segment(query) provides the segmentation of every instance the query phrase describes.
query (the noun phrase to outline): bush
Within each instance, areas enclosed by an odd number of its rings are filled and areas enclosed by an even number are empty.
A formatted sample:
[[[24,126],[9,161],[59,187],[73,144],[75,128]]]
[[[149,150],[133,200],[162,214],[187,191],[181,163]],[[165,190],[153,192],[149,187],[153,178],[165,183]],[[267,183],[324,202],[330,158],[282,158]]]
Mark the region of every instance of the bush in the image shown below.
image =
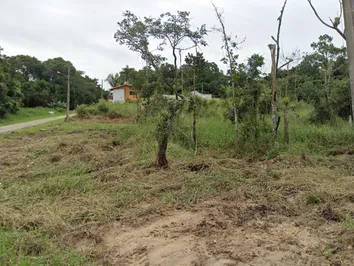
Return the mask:
[[[90,112],[90,107],[89,107],[85,105],[79,105],[78,107],[77,105],[76,112],[78,117],[81,118],[87,118],[91,115]]]
[[[97,105],[97,110],[99,114],[107,114],[110,110],[109,102],[105,100],[100,100],[98,104]]]
[[[122,116],[118,111],[114,110],[110,110],[107,114],[107,115],[110,119],[121,118]]]
[[[249,153],[260,154],[268,152],[267,156],[273,157],[277,155],[277,150],[272,151],[267,151],[270,146],[270,141],[272,138],[272,128],[268,121],[258,117],[254,117],[250,115],[246,115],[243,120],[239,125],[239,135],[240,153]]]
[[[315,107],[315,109],[312,113],[310,117],[310,121],[311,123],[315,123],[324,124],[331,121],[334,118],[332,109],[328,106],[324,104],[320,104],[320,105]]]

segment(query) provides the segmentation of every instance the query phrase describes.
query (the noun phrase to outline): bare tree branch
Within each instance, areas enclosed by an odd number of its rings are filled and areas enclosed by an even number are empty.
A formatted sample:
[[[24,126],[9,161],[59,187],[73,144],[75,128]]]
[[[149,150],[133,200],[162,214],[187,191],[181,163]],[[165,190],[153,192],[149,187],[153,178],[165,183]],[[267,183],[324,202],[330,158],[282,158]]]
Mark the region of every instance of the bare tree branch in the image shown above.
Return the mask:
[[[287,2],[287,0],[285,0],[283,6],[281,10],[280,15],[277,20],[278,20],[278,25],[277,36],[276,40],[272,35],[272,38],[275,42],[277,46],[276,63],[276,71],[277,73],[278,69],[280,54],[280,34],[282,22],[283,16]]]
[[[331,26],[329,23],[327,23],[321,18],[316,9],[313,5],[311,1],[312,0],[307,0],[314,13],[321,23],[329,28],[335,30],[345,41],[346,39],[345,33],[341,31],[338,27],[339,23],[337,23],[331,19],[330,20],[332,24]],[[339,0],[340,4],[340,15],[338,19],[342,16],[342,8],[341,3]]]
[[[222,33],[223,41],[224,44],[223,45],[225,49],[224,49],[227,54],[227,56],[229,60],[229,65],[231,73],[233,74],[234,70],[234,60],[232,52],[229,45],[228,35],[227,35],[222,14],[217,7],[213,2],[211,2],[213,6],[215,13],[218,19],[221,26],[221,30],[219,27],[218,31]]]
[[[279,70],[286,66],[294,61],[294,59],[289,59],[289,61],[288,61],[279,67],[278,70]]]

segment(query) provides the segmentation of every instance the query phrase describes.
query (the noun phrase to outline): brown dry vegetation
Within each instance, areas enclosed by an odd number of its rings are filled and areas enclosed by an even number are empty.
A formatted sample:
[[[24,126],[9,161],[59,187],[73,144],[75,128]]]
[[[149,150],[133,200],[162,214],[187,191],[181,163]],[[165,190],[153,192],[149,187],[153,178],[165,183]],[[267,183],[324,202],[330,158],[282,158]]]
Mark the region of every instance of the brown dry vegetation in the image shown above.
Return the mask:
[[[52,253],[67,254],[73,250],[89,260],[65,258],[66,264],[79,265],[93,264],[114,265],[354,265],[354,157],[348,153],[335,156],[321,156],[310,158],[291,155],[281,155],[272,160],[254,161],[232,158],[222,153],[205,150],[195,158],[187,153],[181,153],[172,145],[169,156],[172,162],[168,170],[159,170],[154,167],[154,158],[147,159],[134,138],[125,139],[119,135],[128,126],[108,123],[96,118],[59,124],[23,133],[8,134],[0,141],[0,223],[3,237],[17,232],[11,243],[16,247],[13,255],[8,255],[5,265],[10,261],[16,264],[24,257],[28,257],[29,264],[38,262],[35,257],[46,257],[44,264],[52,260]]]

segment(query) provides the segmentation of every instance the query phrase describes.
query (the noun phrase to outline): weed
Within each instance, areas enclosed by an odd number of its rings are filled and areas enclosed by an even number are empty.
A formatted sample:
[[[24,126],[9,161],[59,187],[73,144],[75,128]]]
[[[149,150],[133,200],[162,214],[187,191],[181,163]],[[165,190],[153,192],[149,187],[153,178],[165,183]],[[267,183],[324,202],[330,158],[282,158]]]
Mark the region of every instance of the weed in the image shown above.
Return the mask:
[[[337,249],[333,249],[329,248],[330,249],[326,249],[323,253],[326,257],[329,257],[336,254],[338,251]]]
[[[343,220],[343,224],[346,228],[350,229],[354,229],[354,219],[353,215],[347,214],[344,221]]]
[[[32,154],[35,158],[36,158],[44,154],[48,153],[48,150],[46,149],[41,148],[43,149],[38,149],[33,151]]]
[[[322,197],[316,194],[311,193],[306,195],[306,204],[310,205],[314,205],[322,203],[324,203],[324,201]]]

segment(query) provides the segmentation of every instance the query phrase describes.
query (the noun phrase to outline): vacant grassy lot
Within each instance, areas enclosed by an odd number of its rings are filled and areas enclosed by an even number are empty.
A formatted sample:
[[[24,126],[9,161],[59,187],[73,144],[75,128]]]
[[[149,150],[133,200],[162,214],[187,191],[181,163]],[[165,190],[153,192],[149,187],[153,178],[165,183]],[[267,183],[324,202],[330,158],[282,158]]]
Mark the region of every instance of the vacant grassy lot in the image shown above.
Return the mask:
[[[288,152],[281,152],[272,159],[236,158],[232,149],[216,149],[209,134],[218,134],[219,147],[231,147],[232,141],[228,130],[202,131],[203,139],[200,144],[200,153],[195,157],[191,149],[176,136],[170,144],[169,153],[170,169],[160,170],[154,167],[155,142],[149,125],[136,126],[130,118],[107,119],[92,118],[83,120],[75,119],[68,123],[57,122],[0,137],[0,265],[253,265],[354,265],[354,158],[347,145],[342,145],[338,152],[302,156],[300,150],[308,146],[294,147]],[[213,124],[218,128],[218,120]],[[205,126],[201,121],[199,127]]]
[[[19,123],[36,120],[50,117],[57,116],[65,115],[65,111],[59,111],[53,109],[53,108],[35,107],[37,108],[21,108],[18,113],[14,114],[7,114],[6,118],[2,119],[0,119],[0,126],[8,125],[13,124]],[[52,115],[48,113],[50,112],[54,112],[54,114]]]

